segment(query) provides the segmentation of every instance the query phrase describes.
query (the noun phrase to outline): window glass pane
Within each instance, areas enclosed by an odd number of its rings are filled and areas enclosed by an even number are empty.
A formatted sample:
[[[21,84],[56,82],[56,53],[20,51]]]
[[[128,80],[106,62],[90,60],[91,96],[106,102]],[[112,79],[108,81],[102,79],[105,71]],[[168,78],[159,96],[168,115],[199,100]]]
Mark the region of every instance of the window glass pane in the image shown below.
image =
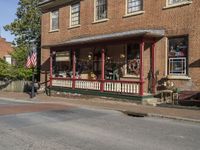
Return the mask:
[[[51,12],[51,30],[54,30],[58,29],[59,21],[59,15],[58,11],[55,11]]]
[[[96,20],[99,20],[107,18],[107,0],[96,0]]]
[[[56,52],[55,56],[54,54],[53,57],[53,76],[56,77],[71,77],[70,73],[72,70],[71,59],[70,52],[68,51],[64,51],[66,52]]]
[[[176,75],[186,75],[187,73],[187,66],[188,48],[188,37],[186,36],[181,37],[169,38],[168,58],[169,60],[169,74]]]
[[[187,56],[188,46],[188,42],[187,37],[180,37],[176,38],[170,38],[169,41],[169,56],[172,57],[180,57],[185,56],[185,57]]]
[[[142,10],[142,6],[143,8],[142,4],[143,6],[142,1],[142,0],[127,0],[127,13],[133,13],[133,12]]]
[[[171,58],[169,59],[169,63],[170,67],[169,65],[170,71],[169,69],[170,74],[179,75],[186,75],[186,58]]]
[[[189,1],[187,0],[168,0],[168,4],[170,5],[179,3]]]
[[[137,75],[139,74],[140,64],[140,48],[139,44],[128,44],[127,47],[127,74],[133,75]]]
[[[78,25],[80,24],[80,3],[76,3],[78,4],[71,5],[71,26]]]

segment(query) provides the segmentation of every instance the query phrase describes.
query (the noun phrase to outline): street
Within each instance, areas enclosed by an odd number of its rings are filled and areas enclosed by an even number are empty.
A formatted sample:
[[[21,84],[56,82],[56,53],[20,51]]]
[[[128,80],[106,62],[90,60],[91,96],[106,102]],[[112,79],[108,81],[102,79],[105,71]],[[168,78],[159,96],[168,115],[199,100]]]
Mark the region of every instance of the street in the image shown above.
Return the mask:
[[[35,102],[31,103],[21,102],[15,102],[4,100],[0,100],[0,150],[139,150],[198,150],[200,145],[200,125],[196,123],[167,119],[146,117],[131,117],[117,111],[93,108],[89,107],[77,107],[62,105],[53,106],[52,104],[43,104]],[[10,107],[13,111],[8,111]]]

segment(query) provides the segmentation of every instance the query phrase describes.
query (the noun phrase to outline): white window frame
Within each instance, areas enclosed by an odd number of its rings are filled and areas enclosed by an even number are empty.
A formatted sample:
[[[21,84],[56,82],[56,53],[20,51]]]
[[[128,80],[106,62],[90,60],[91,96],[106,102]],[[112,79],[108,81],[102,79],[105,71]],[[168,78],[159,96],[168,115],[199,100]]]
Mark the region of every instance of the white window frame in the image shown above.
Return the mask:
[[[143,7],[144,1],[142,0],[140,0],[141,2],[140,1],[141,5],[141,9],[139,10],[134,11],[130,12],[128,12],[128,1],[130,0],[124,0],[126,1],[125,8],[125,14],[128,15],[134,14],[138,14],[138,12],[141,13],[145,12],[143,11]]]
[[[50,12],[50,32],[54,31],[58,31],[59,29],[59,10],[54,10]],[[58,25],[57,29],[53,29],[52,23],[53,15],[52,17],[53,12],[58,12],[58,19],[57,17],[58,21]]]
[[[183,3],[191,1],[192,0],[167,0],[167,6],[180,4]]]
[[[169,2],[173,0],[166,0],[166,6],[162,9],[165,9],[177,7],[181,6],[188,5],[192,4],[192,0],[182,0],[172,3]]]
[[[97,5],[97,0],[94,0],[94,22],[96,22],[107,21],[108,19],[108,0],[104,0],[106,1],[106,9],[107,13],[106,11],[106,17],[101,19],[97,19],[97,8],[95,7],[97,7],[96,3]]]
[[[176,58],[169,58],[169,75],[176,76],[186,76],[187,74],[187,58],[185,57],[180,57]],[[180,59],[180,63],[182,63],[182,70],[183,68],[182,73],[171,72],[172,69],[173,71],[173,68],[171,68],[171,63],[176,63],[178,59],[179,61]]]
[[[80,2],[76,2],[78,3],[71,4],[70,7],[70,18],[69,25],[70,29],[72,27],[79,27],[80,25],[80,10],[81,6]],[[79,4],[79,13],[78,11],[79,15],[79,19],[78,17],[79,21],[79,23],[78,24],[74,24],[73,26],[72,21],[72,8],[75,4],[76,5]]]
[[[167,38],[167,57],[166,55],[167,59],[167,76],[168,78],[181,79],[180,77],[184,77],[184,78],[185,80],[186,78],[185,79],[186,76],[189,80],[188,75],[188,52],[189,50],[188,39],[189,41],[188,37],[189,39],[188,35],[183,35],[181,36],[171,37]],[[170,45],[169,44],[170,39],[174,39],[172,38],[187,38],[187,50],[185,56],[176,56],[176,53],[175,56],[169,56],[170,53],[169,52]],[[174,63],[178,60],[182,61],[182,66],[183,70],[182,73],[179,73],[171,72],[172,68],[170,68],[171,66],[170,62],[171,63],[175,62]]]

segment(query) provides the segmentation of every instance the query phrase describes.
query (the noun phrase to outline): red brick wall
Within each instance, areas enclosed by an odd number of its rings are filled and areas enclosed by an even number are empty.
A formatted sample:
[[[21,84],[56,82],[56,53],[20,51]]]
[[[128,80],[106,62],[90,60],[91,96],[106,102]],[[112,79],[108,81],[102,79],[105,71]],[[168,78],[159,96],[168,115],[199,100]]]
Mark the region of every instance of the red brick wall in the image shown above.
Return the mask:
[[[0,37],[0,58],[4,59],[3,58],[4,56],[9,54],[9,53],[13,51],[13,49],[11,43],[7,42],[6,41],[5,39]]]
[[[137,29],[165,29],[167,37],[173,36],[184,35],[189,35],[189,65],[200,59],[200,16],[200,0],[193,0],[193,4],[167,9],[163,9],[166,5],[166,0],[144,0],[144,13],[136,16],[124,17],[125,13],[125,0],[108,0],[108,21],[99,23],[94,23],[94,0],[82,0],[81,3],[81,18],[80,22],[81,26],[77,28],[69,29],[69,5],[63,6],[59,8],[59,24],[59,32],[50,32],[50,14],[51,13],[47,12],[42,15],[42,45],[47,45],[54,44],[69,40],[73,38],[102,34],[106,34],[111,33],[125,31]],[[173,80],[176,86],[185,89],[200,90],[200,76],[199,78],[200,71],[200,67],[189,67],[189,76],[193,79],[189,80]],[[165,60],[166,56],[166,37],[156,43],[156,70],[159,70],[159,79],[165,76],[166,68]],[[147,59],[145,65],[148,65],[149,60],[149,51],[144,53]],[[147,72],[145,72],[145,77],[147,76]]]

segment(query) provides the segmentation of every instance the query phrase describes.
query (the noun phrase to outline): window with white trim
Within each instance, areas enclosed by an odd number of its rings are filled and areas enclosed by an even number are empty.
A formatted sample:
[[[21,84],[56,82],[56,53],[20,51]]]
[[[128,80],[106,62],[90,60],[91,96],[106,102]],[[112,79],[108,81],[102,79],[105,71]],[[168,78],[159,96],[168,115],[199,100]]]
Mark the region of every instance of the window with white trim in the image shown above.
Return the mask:
[[[135,12],[140,11],[143,9],[143,0],[127,0],[127,14],[130,14]]]
[[[72,5],[71,6],[71,21],[70,26],[75,26],[80,24],[80,2]]]
[[[169,67],[168,74],[171,75],[175,75],[175,76],[179,75],[183,76],[187,75],[187,67],[188,49],[188,38],[187,36],[183,36],[181,37],[177,37],[169,38],[169,42],[168,63],[168,69]]]
[[[53,11],[51,13],[51,31],[53,31],[58,30],[59,26],[59,11],[57,10]]]
[[[168,5],[172,5],[177,4],[184,2],[187,2],[191,0],[168,0]]]
[[[95,16],[96,14],[95,19],[96,21],[104,19],[108,18],[107,17],[107,0],[95,0]]]

